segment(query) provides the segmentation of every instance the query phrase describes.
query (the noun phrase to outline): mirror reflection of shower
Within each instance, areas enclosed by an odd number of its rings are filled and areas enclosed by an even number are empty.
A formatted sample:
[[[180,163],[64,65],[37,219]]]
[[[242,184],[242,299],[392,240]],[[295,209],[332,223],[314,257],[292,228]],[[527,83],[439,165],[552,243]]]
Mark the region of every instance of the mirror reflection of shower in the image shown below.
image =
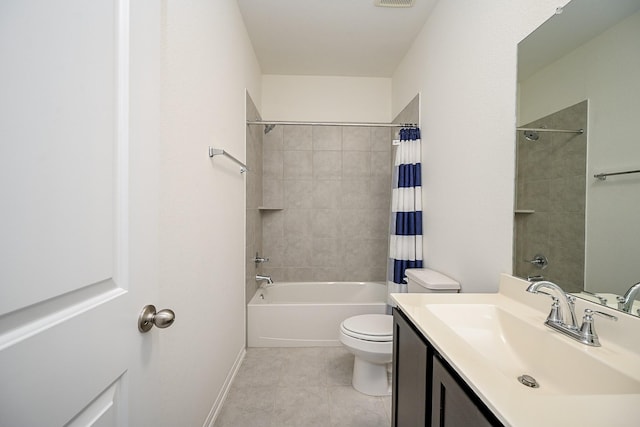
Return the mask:
[[[520,277],[556,281],[572,292],[582,291],[584,284],[584,267],[586,167],[586,152],[588,117],[588,100],[549,114],[517,127],[516,172],[516,201],[514,223],[514,274]],[[543,253],[549,263],[542,272],[531,258]]]

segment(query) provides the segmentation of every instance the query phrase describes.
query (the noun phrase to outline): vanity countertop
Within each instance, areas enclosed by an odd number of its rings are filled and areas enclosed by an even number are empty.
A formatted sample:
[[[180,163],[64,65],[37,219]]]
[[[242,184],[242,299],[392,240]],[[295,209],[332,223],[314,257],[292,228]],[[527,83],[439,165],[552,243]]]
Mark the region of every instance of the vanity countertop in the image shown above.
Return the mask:
[[[525,292],[528,282],[508,275],[502,275],[500,283],[500,292],[491,294],[392,294],[391,297],[440,354],[463,379],[505,426],[524,427],[556,426],[635,427],[640,425],[640,350],[640,318],[609,311],[620,318],[618,322],[611,322],[597,317],[595,322],[602,346],[590,348],[543,325],[550,307],[550,298]],[[517,377],[523,374],[533,375],[540,383],[540,388],[529,388],[518,382]],[[489,334],[484,327],[492,325],[490,317],[499,312],[501,333]],[[600,306],[579,300],[576,304],[576,313],[580,320],[583,308],[606,311]],[[519,330],[527,330],[527,338],[523,338]],[[565,375],[572,380],[558,380]]]

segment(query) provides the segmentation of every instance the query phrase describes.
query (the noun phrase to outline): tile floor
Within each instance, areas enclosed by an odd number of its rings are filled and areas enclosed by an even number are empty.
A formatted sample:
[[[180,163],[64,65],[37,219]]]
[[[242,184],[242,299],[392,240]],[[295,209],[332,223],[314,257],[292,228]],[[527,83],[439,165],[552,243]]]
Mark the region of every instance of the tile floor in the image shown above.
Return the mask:
[[[319,427],[390,427],[391,398],[367,396],[354,390],[351,385],[353,355],[341,347],[322,347],[318,348],[249,348],[216,421],[213,427]]]

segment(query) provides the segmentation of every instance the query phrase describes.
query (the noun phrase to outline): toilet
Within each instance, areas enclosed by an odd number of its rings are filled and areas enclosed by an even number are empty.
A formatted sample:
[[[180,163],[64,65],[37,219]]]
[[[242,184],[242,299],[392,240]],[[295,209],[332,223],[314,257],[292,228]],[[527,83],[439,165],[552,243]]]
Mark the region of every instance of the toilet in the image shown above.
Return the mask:
[[[339,337],[341,342],[354,356],[354,362],[352,384],[357,391],[372,396],[383,396],[391,394],[391,386],[388,376],[388,369],[392,361],[393,347],[393,316],[385,314],[365,314],[347,318],[341,323]],[[409,293],[457,293],[460,289],[460,284],[454,280],[436,271],[428,269],[407,269],[405,272],[407,280]]]

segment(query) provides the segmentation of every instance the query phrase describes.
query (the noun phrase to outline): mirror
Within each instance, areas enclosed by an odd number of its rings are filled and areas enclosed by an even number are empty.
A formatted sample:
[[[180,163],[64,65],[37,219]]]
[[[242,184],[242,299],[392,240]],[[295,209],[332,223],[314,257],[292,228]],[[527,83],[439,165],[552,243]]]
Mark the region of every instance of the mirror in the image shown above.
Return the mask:
[[[623,305],[618,299],[640,280],[640,137],[636,128],[640,119],[640,0],[573,0],[521,42],[518,46],[518,129],[527,129],[517,131],[516,200],[514,219],[514,274],[525,278],[550,280],[580,297],[639,315],[640,301]]]

